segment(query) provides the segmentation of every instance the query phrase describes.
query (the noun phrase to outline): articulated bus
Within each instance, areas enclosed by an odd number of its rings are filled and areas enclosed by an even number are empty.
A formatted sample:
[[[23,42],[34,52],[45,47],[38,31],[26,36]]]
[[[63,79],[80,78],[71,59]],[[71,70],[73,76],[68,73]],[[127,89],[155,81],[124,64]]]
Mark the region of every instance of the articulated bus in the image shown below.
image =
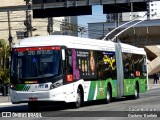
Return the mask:
[[[129,96],[135,99],[139,98],[139,93],[147,92],[147,84],[148,80],[147,76],[147,60],[146,53],[143,48],[140,48],[125,44],[117,42],[99,40],[86,38],[82,38],[70,36],[56,35],[52,35],[50,36],[41,36],[26,38],[21,41],[17,44],[12,47],[11,74],[11,82],[10,91],[11,101],[13,104],[24,103],[28,103],[29,109],[35,109],[41,105],[45,102],[58,102],[71,103],[77,108],[81,107],[84,102],[95,100],[99,100],[104,99],[107,104],[114,98],[128,97]]]

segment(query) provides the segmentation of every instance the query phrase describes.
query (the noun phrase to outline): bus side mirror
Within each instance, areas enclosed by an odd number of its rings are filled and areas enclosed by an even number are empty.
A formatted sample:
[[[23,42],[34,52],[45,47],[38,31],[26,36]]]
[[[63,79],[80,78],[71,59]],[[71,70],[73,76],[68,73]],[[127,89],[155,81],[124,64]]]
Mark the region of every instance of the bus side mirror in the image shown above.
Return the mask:
[[[65,60],[65,49],[62,49],[62,60]]]
[[[9,69],[10,61],[8,57],[6,60],[6,68]]]

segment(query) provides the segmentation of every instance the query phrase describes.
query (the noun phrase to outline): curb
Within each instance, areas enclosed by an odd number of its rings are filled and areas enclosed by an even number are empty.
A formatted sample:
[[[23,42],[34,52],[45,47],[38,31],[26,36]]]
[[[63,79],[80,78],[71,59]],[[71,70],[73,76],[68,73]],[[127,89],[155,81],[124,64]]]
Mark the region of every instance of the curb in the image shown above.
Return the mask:
[[[160,84],[148,84],[148,89],[153,89],[160,88]]]
[[[12,105],[12,103],[10,102],[6,102],[4,103],[0,103],[0,106]]]

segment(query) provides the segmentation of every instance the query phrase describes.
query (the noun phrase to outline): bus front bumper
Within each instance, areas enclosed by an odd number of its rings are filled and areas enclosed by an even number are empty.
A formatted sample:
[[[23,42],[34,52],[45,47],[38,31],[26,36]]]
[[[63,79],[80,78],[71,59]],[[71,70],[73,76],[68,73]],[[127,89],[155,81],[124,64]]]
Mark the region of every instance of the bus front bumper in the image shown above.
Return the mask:
[[[67,92],[60,91],[56,89],[52,89],[54,90],[44,91],[35,91],[31,92],[27,91],[18,91],[12,90],[10,91],[11,101],[13,104],[20,103],[25,103],[34,101],[47,102],[45,101],[52,102],[66,102],[66,103],[70,102],[74,102],[76,101],[76,97],[73,93],[75,92],[71,91],[66,93]]]

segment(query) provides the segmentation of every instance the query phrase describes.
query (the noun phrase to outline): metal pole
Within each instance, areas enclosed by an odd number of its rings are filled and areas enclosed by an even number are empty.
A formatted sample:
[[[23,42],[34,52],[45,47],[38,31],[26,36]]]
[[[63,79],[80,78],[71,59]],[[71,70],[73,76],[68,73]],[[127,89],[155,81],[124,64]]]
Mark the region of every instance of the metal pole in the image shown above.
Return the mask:
[[[113,41],[121,34],[132,27],[144,21],[146,21],[144,20],[146,19],[142,20],[134,24],[123,30],[114,36],[115,37],[110,40]]]
[[[133,3],[131,3],[131,20],[132,20],[133,8]]]
[[[48,22],[47,31],[50,36],[53,31],[53,20],[51,16],[49,19],[48,17]]]
[[[136,18],[142,18],[146,16],[148,14],[143,15],[145,16],[141,16],[137,17],[130,21],[126,22],[123,24],[117,27],[108,33],[102,40],[104,40],[112,33],[116,30],[132,22],[136,21]]]
[[[31,14],[29,14],[29,18],[30,26],[30,35],[32,38],[32,30],[33,32],[32,27],[32,19]]]
[[[11,28],[10,19],[10,15],[9,11],[7,11],[8,19],[8,24],[9,34],[9,38],[13,37],[11,35]],[[10,41],[9,42],[10,44]],[[11,40],[11,42],[12,42],[12,41]]]
[[[27,35],[28,37],[32,37],[32,29],[31,20],[31,16],[28,10],[26,10],[26,24],[27,22],[26,26],[27,30]],[[29,1],[31,0],[26,0],[26,5],[28,9],[29,6]]]
[[[10,17],[10,13],[11,12],[7,11],[8,19],[8,24],[9,34],[9,38],[8,38],[10,50],[11,52],[12,50],[11,46],[12,42],[13,39],[11,34],[11,30]],[[9,70],[9,76],[11,76],[11,65],[10,63]]]
[[[105,26],[103,22],[103,38],[105,35]]]
[[[8,97],[8,101],[10,101],[10,87],[8,87],[8,95],[7,93]]]
[[[26,10],[26,21],[27,25],[26,23],[26,28],[27,32],[26,30],[27,34],[26,36],[29,37],[30,35],[29,36],[29,31],[28,26],[29,28],[28,24],[29,20],[28,16],[29,12],[30,11]],[[28,0],[26,0],[26,7],[28,4]]]
[[[119,25],[119,13],[116,13],[116,29]],[[118,42],[118,35],[116,38],[116,42]]]

